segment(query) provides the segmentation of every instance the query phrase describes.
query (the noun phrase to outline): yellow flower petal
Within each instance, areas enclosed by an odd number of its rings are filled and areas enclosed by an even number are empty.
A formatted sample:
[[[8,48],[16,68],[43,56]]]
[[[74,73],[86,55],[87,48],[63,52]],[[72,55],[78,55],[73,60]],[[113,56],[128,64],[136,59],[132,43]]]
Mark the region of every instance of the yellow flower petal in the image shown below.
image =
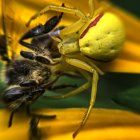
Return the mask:
[[[124,45],[123,49],[119,57],[111,62],[105,63],[101,62],[97,63],[98,66],[105,71],[116,72],[134,73],[140,73],[140,45],[137,43],[135,43],[131,41],[126,41]]]
[[[124,24],[126,32],[126,40],[129,40],[134,42],[139,43],[140,46],[140,39],[139,35],[140,31],[140,19],[137,17],[136,17],[128,12],[120,8],[115,6],[116,5],[112,5],[108,3],[106,4],[109,5],[107,10],[112,12],[116,14],[120,17]]]
[[[99,140],[126,140],[130,139],[132,140],[136,139],[136,140],[140,139],[139,130],[140,132],[140,116],[137,114],[130,112],[118,110],[104,109],[94,109],[92,112],[87,124],[86,125],[75,139],[78,140],[92,140],[90,139]],[[84,113],[85,113],[86,109],[74,108],[76,109],[43,109],[35,113],[46,114],[46,115],[51,114],[55,114],[57,115],[56,119],[52,120],[40,120],[39,127],[41,131],[43,140],[55,140],[59,139],[64,140],[73,140],[72,135],[75,130],[76,130],[80,123]],[[28,140],[29,134],[29,118],[23,114],[20,113],[15,116],[14,120],[13,125],[11,128],[7,128],[7,124],[9,115],[5,110],[1,110],[0,113],[1,118],[0,133],[1,133],[0,138],[2,140],[8,140],[10,139],[17,140],[21,139]]]

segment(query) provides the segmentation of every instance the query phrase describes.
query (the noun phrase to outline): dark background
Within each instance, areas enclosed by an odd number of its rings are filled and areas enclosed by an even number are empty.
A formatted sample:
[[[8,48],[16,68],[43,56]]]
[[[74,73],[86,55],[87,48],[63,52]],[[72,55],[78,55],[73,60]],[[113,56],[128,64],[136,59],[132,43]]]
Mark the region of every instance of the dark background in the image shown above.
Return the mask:
[[[122,8],[123,8],[132,13],[139,17],[140,15],[140,1],[138,0],[110,0],[111,2],[121,7]]]

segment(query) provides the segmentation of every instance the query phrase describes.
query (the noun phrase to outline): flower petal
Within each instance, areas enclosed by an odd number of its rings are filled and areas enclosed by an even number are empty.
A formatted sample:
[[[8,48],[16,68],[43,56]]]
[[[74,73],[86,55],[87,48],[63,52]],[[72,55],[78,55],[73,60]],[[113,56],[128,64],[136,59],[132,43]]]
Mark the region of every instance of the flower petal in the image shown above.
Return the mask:
[[[112,61],[107,63],[101,62],[97,63],[98,66],[103,70],[109,72],[117,72],[134,73],[140,73],[140,45],[137,43],[135,43],[131,41],[125,41],[125,43],[122,51],[118,58]]]
[[[87,140],[91,139],[100,140],[108,140],[106,139],[113,140],[117,140],[140,139],[139,130],[140,132],[140,116],[137,114],[130,112],[118,110],[104,109],[94,109],[91,113],[91,115],[86,125],[81,131],[76,138],[76,140]],[[43,109],[39,111],[35,112],[37,113],[46,114],[46,115],[51,114],[55,114],[57,115],[56,119],[52,120],[40,120],[39,127],[42,133],[42,139],[47,140],[54,140],[59,139],[63,140],[64,139],[73,140],[72,135],[79,125],[86,110],[87,109],[74,108],[76,109]],[[1,110],[0,113],[2,122],[0,126],[1,136],[0,134],[0,139],[7,140],[11,139],[18,140],[22,137],[24,140],[28,139],[29,135],[29,118],[22,114],[21,116],[21,113],[16,115],[14,119],[13,126],[10,128],[6,128],[6,123],[9,121],[7,120],[9,115],[7,111]]]

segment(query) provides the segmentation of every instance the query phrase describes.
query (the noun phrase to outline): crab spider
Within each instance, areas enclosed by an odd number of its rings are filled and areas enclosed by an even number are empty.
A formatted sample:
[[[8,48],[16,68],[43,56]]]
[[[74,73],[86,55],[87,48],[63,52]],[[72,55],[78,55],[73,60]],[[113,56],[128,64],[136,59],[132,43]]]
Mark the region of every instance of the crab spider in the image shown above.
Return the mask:
[[[61,55],[61,61],[64,61],[70,65],[77,67],[78,69],[82,71],[82,75],[85,75],[85,78],[87,78],[88,82],[80,87],[62,96],[48,97],[46,98],[50,98],[59,99],[64,98],[75,95],[81,92],[86,89],[91,85],[92,86],[91,93],[91,97],[88,110],[87,111],[78,129],[74,132],[73,137],[75,137],[83,126],[84,126],[90,114],[92,108],[95,102],[95,100],[99,75],[100,73],[102,76],[103,72],[93,63],[96,61],[102,61],[106,62],[111,61],[117,57],[121,50],[125,37],[125,33],[123,25],[119,18],[115,15],[111,13],[107,12],[99,12],[100,10],[96,11],[94,7],[94,0],[89,0],[89,5],[90,13],[86,15],[80,10],[71,8],[63,7],[64,6],[49,5],[47,6],[35,15],[31,17],[31,18],[28,23],[28,25],[35,19],[40,16],[46,13],[50,10],[55,11],[66,13],[78,16],[79,20],[61,30],[60,34],[61,40],[58,38],[53,38],[59,42],[58,47],[59,51]]]

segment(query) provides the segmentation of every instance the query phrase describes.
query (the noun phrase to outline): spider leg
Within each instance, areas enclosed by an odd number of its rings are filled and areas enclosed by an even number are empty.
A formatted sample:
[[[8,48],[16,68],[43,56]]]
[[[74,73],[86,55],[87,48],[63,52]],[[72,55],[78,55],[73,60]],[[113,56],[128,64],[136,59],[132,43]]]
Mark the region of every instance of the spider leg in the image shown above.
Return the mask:
[[[25,40],[29,38],[33,38],[33,37],[45,34],[49,32],[55,28],[60,21],[62,17],[63,13],[62,13],[58,16],[54,16],[47,21],[46,22],[44,25],[40,24],[37,26],[33,28],[26,33],[20,38],[19,43],[24,46],[25,46],[30,49],[34,50],[35,48],[35,46],[31,44],[24,41]]]
[[[87,18],[85,14],[81,11],[77,9],[69,8],[61,6],[51,5],[49,5],[47,6],[39,12],[31,17],[28,22],[27,25],[30,25],[32,21],[36,19],[38,17],[46,13],[51,10],[54,11],[56,11],[70,14],[75,15],[80,18],[79,20],[71,25],[64,28],[61,32],[61,36],[66,35],[64,34],[68,34],[78,31],[81,27],[82,26],[83,26],[87,20]]]
[[[51,96],[44,96],[43,95],[44,99],[46,98],[47,99],[62,99],[70,97],[78,94],[84,91],[90,87],[91,83],[90,75],[85,71],[80,70],[78,71],[82,73],[81,74],[89,81],[85,83],[79,87],[69,92],[64,94],[65,95]]]
[[[99,76],[96,70],[86,63],[80,60],[72,58],[65,58],[66,62],[69,64],[84,70],[89,72],[93,74],[92,85],[91,96],[88,110],[87,111],[85,114],[83,119],[78,129],[73,133],[73,137],[77,137],[76,136],[86,123],[88,118],[89,118],[89,116],[91,112],[93,106],[95,102],[96,95],[97,89],[97,85],[99,77]]]
[[[44,96],[43,95],[44,99],[46,98],[47,99],[62,99],[70,97],[76,95],[89,88],[90,84],[90,82],[88,82],[79,87],[63,95],[53,96]]]
[[[90,61],[92,60],[84,56],[82,57],[84,57],[84,61],[96,70],[100,75],[104,75],[104,73],[101,69],[96,66],[97,65],[92,62],[94,61]]]
[[[49,57],[45,57],[37,55],[31,52],[25,51],[21,51],[20,54],[22,57],[32,60],[35,60],[44,64],[51,64],[51,61],[53,60],[49,59]]]
[[[94,2],[95,4],[94,0],[90,0],[88,1],[90,12],[90,16],[89,14],[90,18],[92,18],[95,12],[95,9]]]
[[[63,84],[59,85],[55,85],[47,88],[47,89],[52,90],[62,89],[65,88],[69,87],[74,88],[78,86],[76,85],[66,84]]]
[[[49,87],[46,89],[53,90],[60,89],[69,87],[74,88],[78,86],[76,85],[66,84],[56,85],[55,85],[51,84],[53,85]],[[20,84],[21,87],[30,87],[37,86],[38,83],[34,80],[27,80],[29,81],[25,81],[21,83]]]

